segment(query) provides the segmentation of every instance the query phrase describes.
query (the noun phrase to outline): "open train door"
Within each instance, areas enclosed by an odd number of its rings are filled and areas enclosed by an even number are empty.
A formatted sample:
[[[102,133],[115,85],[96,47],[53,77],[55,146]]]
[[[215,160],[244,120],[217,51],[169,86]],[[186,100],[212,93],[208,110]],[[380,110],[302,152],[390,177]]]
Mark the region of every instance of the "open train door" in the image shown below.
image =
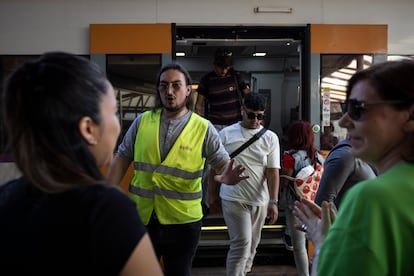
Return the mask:
[[[225,48],[232,53],[234,69],[240,72],[246,82],[250,84],[251,91],[264,94],[267,99],[267,119],[265,123],[267,127],[277,133],[280,138],[284,138],[284,130],[291,121],[299,118],[309,120],[310,112],[309,100],[310,96],[310,52],[309,25],[297,26],[202,26],[176,25],[176,60],[185,66],[192,76],[195,90],[202,76],[213,69],[213,58],[216,48]]]
[[[176,60],[187,68],[193,79],[195,92],[199,82],[204,75],[213,70],[213,59],[215,51],[219,48],[226,48],[233,58],[234,69],[238,71],[245,82],[250,83],[251,91],[263,94],[267,99],[266,115],[270,120],[265,121],[265,125],[279,136],[282,146],[285,141],[284,136],[284,130],[291,121],[297,119],[309,119],[309,90],[309,59],[310,53],[309,25],[297,26],[201,26],[176,25]],[[229,245],[229,239],[224,219],[220,213],[209,214],[204,218],[201,237],[195,260],[195,264],[223,262]],[[288,257],[282,239],[285,224],[284,211],[280,209],[278,221],[273,225],[265,225],[262,231],[261,239],[256,256],[256,261],[263,262],[272,262],[276,256],[279,260]]]

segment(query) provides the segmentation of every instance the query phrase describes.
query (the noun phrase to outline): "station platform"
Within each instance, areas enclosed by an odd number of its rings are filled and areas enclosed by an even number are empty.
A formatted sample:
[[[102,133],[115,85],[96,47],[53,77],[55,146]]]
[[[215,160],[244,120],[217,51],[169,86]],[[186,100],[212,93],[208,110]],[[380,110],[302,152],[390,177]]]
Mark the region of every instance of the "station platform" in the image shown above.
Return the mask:
[[[295,267],[290,265],[261,265],[259,266],[254,266],[252,271],[246,275],[250,276],[298,276],[297,272]],[[220,267],[197,267],[193,268],[192,272],[192,276],[224,276],[226,275],[224,266]]]
[[[256,256],[253,267],[252,272],[251,272],[246,275],[251,276],[296,276],[300,275],[297,273],[294,261],[293,253],[285,250],[285,254],[279,251],[279,253],[272,256],[260,254]],[[195,259],[193,265],[192,276],[226,276],[225,261],[225,257],[221,257],[216,259]]]
[[[264,229],[267,233],[263,233],[263,239],[258,248],[252,271],[246,275],[251,276],[298,276],[295,265],[293,254],[293,252],[286,250],[279,239],[274,239],[276,234],[274,229]],[[219,241],[226,242],[223,240],[208,240],[207,237],[203,237],[209,242],[202,242],[198,252],[193,262],[192,276],[226,276],[226,270],[225,265],[226,259],[226,255],[228,247],[228,243],[221,247]],[[207,246],[213,244],[214,250]],[[274,236],[271,238],[268,236]]]

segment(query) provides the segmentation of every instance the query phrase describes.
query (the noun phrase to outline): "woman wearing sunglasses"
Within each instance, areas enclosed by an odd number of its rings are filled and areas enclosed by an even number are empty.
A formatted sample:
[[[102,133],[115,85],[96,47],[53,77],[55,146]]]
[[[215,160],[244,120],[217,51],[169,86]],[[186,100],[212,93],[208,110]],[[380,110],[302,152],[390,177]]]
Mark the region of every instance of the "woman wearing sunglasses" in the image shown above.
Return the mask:
[[[414,206],[414,84],[412,78],[414,74],[414,60],[385,62],[356,73],[349,81],[344,114],[339,122],[340,126],[347,129],[353,155],[361,158],[375,166],[379,174],[376,178],[364,181],[349,190],[342,201],[340,210],[336,216],[330,203],[324,202],[321,208],[306,200],[296,203],[294,212],[300,221],[299,225],[307,225],[307,237],[313,241],[316,250],[312,269],[313,275],[413,275],[412,251],[414,246],[414,217],[412,213]]]

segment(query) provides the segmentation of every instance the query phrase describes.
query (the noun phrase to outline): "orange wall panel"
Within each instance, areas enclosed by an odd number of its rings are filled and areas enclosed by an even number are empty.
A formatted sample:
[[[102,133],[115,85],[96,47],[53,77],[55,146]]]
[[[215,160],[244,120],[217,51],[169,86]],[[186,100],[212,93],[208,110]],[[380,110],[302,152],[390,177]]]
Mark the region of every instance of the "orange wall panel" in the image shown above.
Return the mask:
[[[90,54],[147,54],[172,53],[172,35],[171,24],[158,24],[90,24]]]
[[[311,42],[311,53],[342,54],[361,54],[365,53],[380,54],[387,54],[388,25],[354,24],[311,24],[310,32]]]

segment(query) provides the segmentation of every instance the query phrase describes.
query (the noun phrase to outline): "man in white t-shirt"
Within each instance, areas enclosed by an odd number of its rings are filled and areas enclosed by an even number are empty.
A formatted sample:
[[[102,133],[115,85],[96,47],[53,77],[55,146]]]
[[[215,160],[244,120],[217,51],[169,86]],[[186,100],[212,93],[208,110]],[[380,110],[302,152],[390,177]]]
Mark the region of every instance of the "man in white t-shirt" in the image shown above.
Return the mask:
[[[220,185],[220,201],[217,196],[216,183],[209,183],[209,201],[211,211],[221,203],[224,219],[228,228],[230,240],[230,248],[227,256],[226,267],[227,275],[235,276],[244,275],[251,270],[257,247],[260,241],[262,228],[267,218],[269,224],[274,224],[278,216],[279,171],[280,167],[280,150],[278,137],[272,130],[267,130],[260,138],[234,157],[235,163],[242,164],[246,169],[245,174],[251,176],[236,185],[231,186],[224,183]],[[242,111],[242,121],[231,125],[221,130],[219,134],[223,144],[229,153],[233,152],[263,128],[262,123],[264,119],[265,107],[265,97],[258,93],[250,93],[245,96]]]

